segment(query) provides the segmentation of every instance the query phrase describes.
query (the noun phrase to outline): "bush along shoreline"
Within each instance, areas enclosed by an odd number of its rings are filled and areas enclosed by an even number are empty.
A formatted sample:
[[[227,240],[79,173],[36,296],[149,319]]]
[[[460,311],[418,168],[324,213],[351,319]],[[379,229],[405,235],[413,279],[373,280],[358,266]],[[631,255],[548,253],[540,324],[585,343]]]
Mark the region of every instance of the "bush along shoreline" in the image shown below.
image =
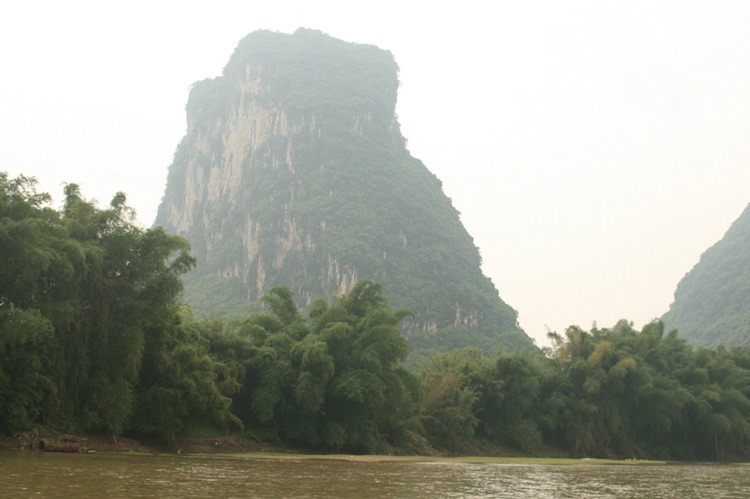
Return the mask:
[[[316,299],[306,311],[296,307],[290,287],[275,287],[263,298],[261,312],[233,318],[199,318],[181,302],[182,275],[196,264],[187,242],[158,228],[146,229],[137,226],[124,194],[118,193],[104,210],[83,198],[76,184],[67,184],[62,209],[51,209],[49,195],[36,192],[34,179],[0,174],[0,408],[0,433],[16,444],[34,431],[52,436],[69,435],[115,443],[134,440],[145,448],[179,449],[186,441],[205,439],[232,452],[258,447],[319,453],[453,455],[507,453],[621,459],[742,460],[750,454],[750,347],[692,349],[675,331],[666,332],[658,320],[637,331],[625,320],[610,328],[569,328],[562,334],[550,333],[551,347],[536,352],[487,354],[475,348],[433,353],[416,368],[405,367],[410,344],[397,328],[410,312],[391,308],[378,283],[361,280],[347,294],[331,300]],[[82,441],[48,441],[45,446],[88,448]]]

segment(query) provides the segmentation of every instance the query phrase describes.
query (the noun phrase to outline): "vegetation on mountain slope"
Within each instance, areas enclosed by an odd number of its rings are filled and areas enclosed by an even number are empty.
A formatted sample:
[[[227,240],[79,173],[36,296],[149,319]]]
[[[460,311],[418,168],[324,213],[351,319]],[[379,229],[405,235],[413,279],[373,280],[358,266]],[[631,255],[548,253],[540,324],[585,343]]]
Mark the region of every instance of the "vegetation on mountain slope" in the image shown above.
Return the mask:
[[[698,264],[682,279],[677,288],[674,301],[662,319],[669,328],[676,328],[687,341],[694,345],[714,347],[719,345],[730,346],[750,346],[750,204],[736,221],[735,221],[722,239],[703,253]]]

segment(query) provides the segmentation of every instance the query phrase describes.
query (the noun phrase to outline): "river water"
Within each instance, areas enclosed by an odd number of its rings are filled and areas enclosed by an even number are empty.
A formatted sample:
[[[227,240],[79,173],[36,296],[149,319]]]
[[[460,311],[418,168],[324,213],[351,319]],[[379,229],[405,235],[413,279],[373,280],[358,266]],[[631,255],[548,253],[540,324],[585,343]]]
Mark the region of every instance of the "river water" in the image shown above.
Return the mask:
[[[0,452],[0,497],[204,497],[209,498],[244,497],[375,498],[490,497],[581,498],[585,497],[684,498],[750,497],[750,465],[599,465],[595,464],[577,465],[517,464],[435,462],[364,462],[280,459],[253,459],[238,457],[154,456],[147,455],[61,454],[37,452]]]

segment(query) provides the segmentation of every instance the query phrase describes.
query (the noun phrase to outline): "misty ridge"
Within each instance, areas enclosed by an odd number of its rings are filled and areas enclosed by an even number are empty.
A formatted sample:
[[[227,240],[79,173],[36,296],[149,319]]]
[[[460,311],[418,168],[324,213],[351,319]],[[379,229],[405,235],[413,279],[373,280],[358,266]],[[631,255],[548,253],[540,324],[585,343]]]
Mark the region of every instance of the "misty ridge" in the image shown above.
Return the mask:
[[[392,54],[375,46],[344,42],[314,30],[301,29],[290,35],[266,31],[253,32],[241,41],[220,76],[193,84],[186,108],[188,129],[176,149],[154,227],[138,227],[122,193],[103,209],[85,198],[77,184],[67,184],[62,209],[49,208],[49,194],[37,192],[33,178],[0,175],[0,221],[3,261],[0,295],[0,430],[10,436],[43,427],[49,432],[98,433],[154,438],[171,448],[196,431],[331,452],[402,453],[553,452],[576,456],[727,460],[746,458],[750,447],[750,394],[748,209],[678,287],[675,303],[666,316],[637,330],[627,321],[587,331],[577,326],[549,334],[550,346],[540,350],[518,325],[518,315],[482,271],[480,253],[437,177],[408,151],[395,113],[399,70]],[[686,338],[711,348],[694,348],[671,325],[693,331]]]

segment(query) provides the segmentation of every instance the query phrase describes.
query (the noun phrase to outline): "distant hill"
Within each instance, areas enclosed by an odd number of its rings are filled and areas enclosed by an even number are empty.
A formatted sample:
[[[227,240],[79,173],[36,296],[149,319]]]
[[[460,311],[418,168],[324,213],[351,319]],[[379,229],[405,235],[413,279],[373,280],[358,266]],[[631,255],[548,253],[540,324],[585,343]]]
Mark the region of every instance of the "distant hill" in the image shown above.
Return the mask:
[[[723,238],[702,255],[699,262],[680,282],[675,293],[675,299],[668,312],[662,317],[668,329],[678,328],[680,336],[686,338],[690,343],[698,346],[739,345],[750,346],[750,204],[731,226]]]
[[[480,254],[437,177],[409,153],[395,113],[399,70],[391,53],[373,46],[343,42],[317,31],[300,29],[292,35],[262,31],[252,33],[240,42],[220,77],[194,83],[186,106],[188,130],[176,150],[155,224],[188,239],[199,262],[196,270],[186,278],[186,294],[189,304],[199,312],[243,313],[252,310],[259,299],[275,285],[290,284],[302,308],[317,298],[345,294],[360,278],[380,282],[393,307],[410,309],[415,315],[402,324],[402,331],[411,339],[412,348],[424,352],[476,345],[489,352],[534,348],[532,340],[518,327],[516,312],[500,298],[492,281],[482,274]]]

